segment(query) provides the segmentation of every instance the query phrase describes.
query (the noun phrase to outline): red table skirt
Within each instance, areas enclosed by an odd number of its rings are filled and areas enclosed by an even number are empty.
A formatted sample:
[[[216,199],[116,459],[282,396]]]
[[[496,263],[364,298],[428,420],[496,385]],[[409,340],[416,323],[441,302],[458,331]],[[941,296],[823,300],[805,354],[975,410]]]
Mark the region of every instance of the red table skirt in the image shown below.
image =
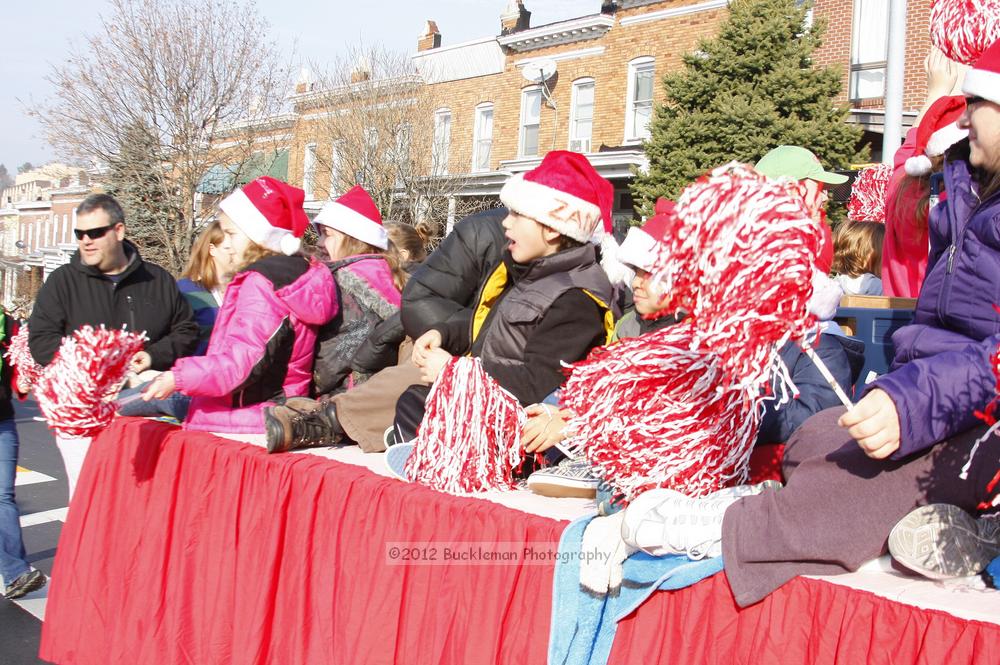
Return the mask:
[[[566,523],[530,515],[481,500],[450,497],[373,474],[369,470],[308,455],[269,455],[262,449],[139,419],[119,419],[92,444],[59,544],[42,635],[41,658],[74,665],[214,663],[349,664],[377,663],[428,664],[545,663],[551,610],[552,566],[521,562],[498,565],[393,565],[387,555],[388,542],[479,542],[484,543],[555,543]],[[682,663],[996,663],[1000,652],[1000,626],[960,620],[943,613],[924,611],[822,581],[798,579],[753,608],[738,610],[722,575],[680,592],[659,593],[620,626],[610,662],[623,664]]]

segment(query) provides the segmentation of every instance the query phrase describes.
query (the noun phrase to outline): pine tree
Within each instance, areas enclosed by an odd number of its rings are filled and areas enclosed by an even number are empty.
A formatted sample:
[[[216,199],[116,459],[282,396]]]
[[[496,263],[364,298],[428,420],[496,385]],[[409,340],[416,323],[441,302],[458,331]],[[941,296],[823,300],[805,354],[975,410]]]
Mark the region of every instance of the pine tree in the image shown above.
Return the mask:
[[[846,123],[848,109],[832,102],[841,88],[841,72],[832,67],[813,67],[812,54],[819,45],[823,27],[820,21],[806,28],[807,6],[794,0],[733,0],[729,16],[714,39],[700,41],[697,51],[684,55],[684,69],[663,78],[667,97],[651,122],[651,138],[644,144],[649,163],[648,173],[638,173],[632,185],[632,192],[643,213],[650,215],[657,196],[675,197],[683,187],[713,167],[735,160],[753,163],[769,150],[781,144],[801,145],[813,151],[828,168],[842,168],[867,156],[857,148],[863,131]]]
[[[119,201],[125,213],[127,234],[129,239],[138,246],[143,258],[158,264],[176,274],[184,267],[191,238],[178,239],[173,236],[179,226],[174,223],[180,214],[180,196],[168,196],[169,188],[164,186],[165,171],[164,162],[157,157],[161,147],[149,129],[141,125],[134,125],[125,132],[127,138],[115,158],[109,164],[107,191]]]

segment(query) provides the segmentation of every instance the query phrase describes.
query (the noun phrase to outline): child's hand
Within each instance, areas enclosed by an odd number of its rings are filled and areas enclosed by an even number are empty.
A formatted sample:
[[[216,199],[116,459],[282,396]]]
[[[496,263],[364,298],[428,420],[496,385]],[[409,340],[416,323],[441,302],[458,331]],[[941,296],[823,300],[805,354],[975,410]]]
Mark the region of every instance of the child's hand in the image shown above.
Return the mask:
[[[525,408],[528,418],[522,429],[521,438],[521,444],[526,453],[538,453],[543,452],[564,439],[563,431],[566,425],[563,413],[553,406],[545,404],[534,404]]]
[[[853,437],[868,456],[874,459],[885,459],[900,448],[900,429],[898,412],[892,398],[881,389],[874,389],[839,419],[838,424],[847,429],[849,435]]]
[[[425,363],[416,365],[421,368],[421,376],[422,380],[429,384],[433,384],[436,380],[445,366],[453,357],[452,355],[440,348],[436,348],[429,351],[425,357]]]
[[[154,379],[142,394],[143,401],[149,401],[155,399],[164,399],[173,393],[176,389],[175,378],[171,370],[160,374]]]
[[[945,54],[933,45],[924,63],[924,67],[927,77],[927,83],[928,97],[937,98],[951,94],[959,75],[959,65],[945,56]]]
[[[413,345],[412,360],[415,365],[420,368],[424,367],[431,352],[436,349],[440,349],[443,340],[439,331],[433,329],[428,331],[415,340]]]

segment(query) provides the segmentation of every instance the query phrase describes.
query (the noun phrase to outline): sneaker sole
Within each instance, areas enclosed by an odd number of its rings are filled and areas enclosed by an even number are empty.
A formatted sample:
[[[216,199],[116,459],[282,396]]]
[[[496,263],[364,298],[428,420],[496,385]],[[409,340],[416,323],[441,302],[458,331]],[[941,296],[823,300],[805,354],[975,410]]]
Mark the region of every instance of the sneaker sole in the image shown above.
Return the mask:
[[[942,504],[932,504],[913,511],[901,520],[890,532],[888,543],[889,549],[894,559],[906,567],[928,578],[943,579],[976,575],[982,572],[993,559],[1000,555],[1000,543],[987,542],[980,536],[975,518],[957,506]]]
[[[581,484],[577,485],[560,482],[531,482],[529,478],[528,484],[528,488],[533,492],[542,496],[558,498],[579,498],[596,499],[597,489],[593,485],[587,486]]]
[[[409,483],[409,478],[406,476],[405,469],[406,462],[414,449],[414,444],[400,443],[389,448],[385,453],[384,461],[387,469],[393,477]]]

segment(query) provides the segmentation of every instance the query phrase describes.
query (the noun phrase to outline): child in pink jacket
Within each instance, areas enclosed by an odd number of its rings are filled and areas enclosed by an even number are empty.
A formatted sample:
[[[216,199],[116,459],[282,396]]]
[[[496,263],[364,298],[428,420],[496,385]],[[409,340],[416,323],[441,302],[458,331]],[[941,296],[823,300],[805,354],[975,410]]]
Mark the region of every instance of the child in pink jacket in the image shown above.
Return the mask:
[[[220,202],[219,221],[231,241],[239,269],[228,288],[205,355],[179,359],[171,370],[158,376],[144,394],[144,399],[162,399],[177,390],[193,399],[184,425],[185,429],[239,433],[264,433],[263,408],[285,399],[308,394],[317,329],[337,313],[337,301],[333,279],[328,267],[299,255],[302,235],[310,222],[302,209],[303,191],[266,175],[249,183]]]

